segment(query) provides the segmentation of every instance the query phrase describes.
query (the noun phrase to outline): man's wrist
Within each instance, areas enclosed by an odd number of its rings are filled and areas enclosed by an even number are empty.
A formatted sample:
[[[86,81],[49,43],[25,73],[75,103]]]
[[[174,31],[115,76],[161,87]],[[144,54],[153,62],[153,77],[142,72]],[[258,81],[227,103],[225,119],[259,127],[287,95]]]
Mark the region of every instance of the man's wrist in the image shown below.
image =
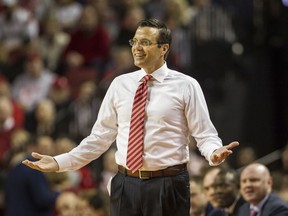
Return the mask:
[[[54,157],[52,157],[56,164],[57,168],[56,172],[58,172],[60,169],[59,165],[57,161]]]

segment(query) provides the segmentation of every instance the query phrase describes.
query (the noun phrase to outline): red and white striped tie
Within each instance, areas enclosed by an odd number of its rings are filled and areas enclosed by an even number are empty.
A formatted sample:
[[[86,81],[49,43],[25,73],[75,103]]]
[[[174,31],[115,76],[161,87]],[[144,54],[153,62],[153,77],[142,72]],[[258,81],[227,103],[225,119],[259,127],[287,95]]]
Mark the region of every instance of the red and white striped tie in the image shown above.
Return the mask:
[[[147,84],[149,80],[153,76],[149,75],[147,75],[143,78],[143,82],[139,85],[134,97],[134,100],[132,110],[130,125],[130,129],[128,143],[127,157],[126,162],[127,168],[133,172],[133,173],[137,171],[142,165],[143,160],[142,157],[143,151],[144,133],[144,129],[145,109],[148,90],[148,84]]]

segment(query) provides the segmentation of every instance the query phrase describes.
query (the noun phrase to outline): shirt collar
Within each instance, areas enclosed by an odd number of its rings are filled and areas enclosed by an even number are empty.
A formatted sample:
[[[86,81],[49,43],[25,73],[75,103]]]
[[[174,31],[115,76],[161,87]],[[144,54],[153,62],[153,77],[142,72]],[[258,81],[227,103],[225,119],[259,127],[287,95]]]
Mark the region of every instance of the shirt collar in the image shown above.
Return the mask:
[[[168,68],[166,62],[161,66],[161,67],[156,70],[151,74],[155,80],[160,81],[158,82],[163,82],[165,78],[168,74]],[[144,76],[147,75],[147,74],[144,69],[141,69],[139,74],[138,81],[141,81]]]
[[[250,206],[250,210],[252,210],[252,209],[258,212],[259,215],[260,212],[262,207],[268,198],[269,195],[267,195],[256,205],[251,204]]]

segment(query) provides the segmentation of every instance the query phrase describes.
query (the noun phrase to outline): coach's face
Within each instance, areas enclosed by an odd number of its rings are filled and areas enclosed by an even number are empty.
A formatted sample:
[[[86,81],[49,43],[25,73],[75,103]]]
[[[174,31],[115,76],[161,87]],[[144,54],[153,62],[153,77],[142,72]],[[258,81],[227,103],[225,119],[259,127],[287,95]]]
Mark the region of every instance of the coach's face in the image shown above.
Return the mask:
[[[132,52],[134,60],[134,64],[138,67],[142,68],[146,71],[145,72],[149,74],[161,67],[164,63],[165,62],[164,57],[165,53],[167,52],[169,48],[169,44],[158,44],[157,41],[159,33],[159,29],[151,27],[139,27],[136,31],[136,32],[133,39],[134,43],[132,47]]]

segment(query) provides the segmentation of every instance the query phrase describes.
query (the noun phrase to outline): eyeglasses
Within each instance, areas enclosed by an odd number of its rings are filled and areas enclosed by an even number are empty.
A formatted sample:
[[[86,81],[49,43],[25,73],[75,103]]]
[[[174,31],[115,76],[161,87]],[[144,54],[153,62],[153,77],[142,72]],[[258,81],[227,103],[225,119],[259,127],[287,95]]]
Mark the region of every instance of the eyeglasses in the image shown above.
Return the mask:
[[[143,47],[145,47],[153,45],[157,45],[160,43],[153,43],[150,41],[146,39],[143,39],[139,41],[136,39],[130,39],[129,42],[130,46],[136,46],[137,44]]]

